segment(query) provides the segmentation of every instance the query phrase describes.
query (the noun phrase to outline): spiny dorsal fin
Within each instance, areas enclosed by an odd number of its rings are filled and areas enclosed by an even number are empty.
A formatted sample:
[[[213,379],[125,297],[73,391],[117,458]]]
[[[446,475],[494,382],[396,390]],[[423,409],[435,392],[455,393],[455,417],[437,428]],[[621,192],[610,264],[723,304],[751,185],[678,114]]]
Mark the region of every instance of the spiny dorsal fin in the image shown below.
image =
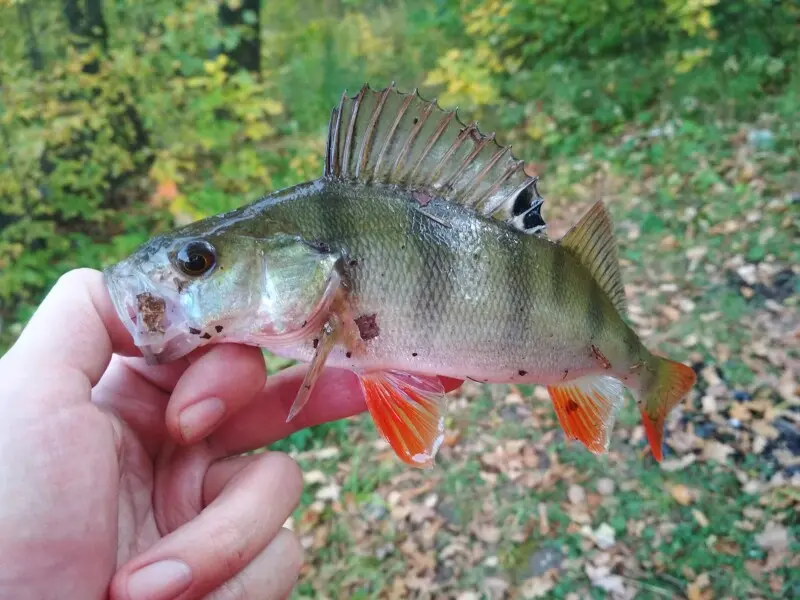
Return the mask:
[[[617,249],[611,220],[602,201],[598,201],[563,237],[559,243],[573,252],[585,267],[589,270],[596,281],[609,297],[615,307],[620,313],[625,314],[626,310],[625,292],[620,273]]]
[[[410,93],[401,93],[392,85],[378,92],[366,85],[352,98],[344,94],[339,104],[332,112],[329,128],[324,175],[328,178],[366,183],[394,184],[473,208],[484,215],[502,219],[515,228],[528,233],[543,233],[546,226],[539,211],[543,201],[536,187],[537,177],[526,172],[524,162],[513,157],[510,146],[500,146],[493,135],[483,135],[474,123],[466,126],[458,117],[457,110],[445,111],[434,101],[425,101],[416,89]]]

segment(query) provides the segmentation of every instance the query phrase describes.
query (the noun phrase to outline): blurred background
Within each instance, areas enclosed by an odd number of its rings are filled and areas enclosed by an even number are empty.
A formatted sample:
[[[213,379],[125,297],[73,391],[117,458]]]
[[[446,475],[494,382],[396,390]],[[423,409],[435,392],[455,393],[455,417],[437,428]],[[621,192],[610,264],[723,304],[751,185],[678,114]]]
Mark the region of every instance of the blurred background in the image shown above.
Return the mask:
[[[800,402],[798,398],[800,204],[800,3],[790,0],[227,0],[0,0],[0,353],[9,346],[57,276],[74,267],[110,265],[153,235],[321,174],[328,117],[345,88],[353,95],[365,81],[377,89],[395,81],[402,91],[416,88],[506,142],[540,174],[550,235],[556,239],[598,198],[605,199],[615,219],[632,322],[649,346],[691,364],[699,374],[698,387],[669,420],[665,461],[660,466],[650,457],[635,409],[626,407],[608,456],[598,457],[564,441],[545,392],[538,388],[465,384],[448,409],[447,438],[434,471],[423,474],[400,466],[365,416],[299,432],[276,446],[295,455],[306,471],[306,491],[292,524],[307,548],[307,564],[295,598],[709,598],[799,598]],[[272,371],[287,364],[278,357],[266,357]]]

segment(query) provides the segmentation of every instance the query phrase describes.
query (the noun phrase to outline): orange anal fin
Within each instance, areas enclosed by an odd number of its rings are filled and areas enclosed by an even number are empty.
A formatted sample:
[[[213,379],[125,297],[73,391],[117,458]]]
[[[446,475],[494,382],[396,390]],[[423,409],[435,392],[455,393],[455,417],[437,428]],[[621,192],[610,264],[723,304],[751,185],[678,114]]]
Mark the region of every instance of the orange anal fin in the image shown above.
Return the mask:
[[[328,356],[335,345],[337,341],[337,334],[338,330],[335,319],[330,319],[324,324],[316,349],[316,351],[293,403],[286,420],[288,424],[302,409],[308,401],[318,378],[323,369]]]
[[[408,465],[418,468],[424,468],[433,466],[436,453],[444,438],[444,423],[445,391],[439,378],[394,371],[361,374],[360,380],[368,409],[379,432],[385,438],[399,458]]]
[[[586,446],[588,450],[595,454],[604,454],[609,447],[611,433],[618,412],[624,401],[622,384],[614,378],[607,376],[587,376],[561,384],[548,387],[559,422],[567,438],[578,440]]]

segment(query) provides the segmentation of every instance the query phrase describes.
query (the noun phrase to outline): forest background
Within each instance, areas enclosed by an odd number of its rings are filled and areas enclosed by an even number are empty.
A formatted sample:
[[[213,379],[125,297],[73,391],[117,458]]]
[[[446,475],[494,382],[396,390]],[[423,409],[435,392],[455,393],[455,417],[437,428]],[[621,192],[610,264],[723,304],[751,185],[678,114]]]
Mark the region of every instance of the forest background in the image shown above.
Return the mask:
[[[0,0],[0,352],[10,345],[53,282],[69,268],[107,266],[159,232],[254,200],[267,193],[321,175],[327,120],[345,88],[353,95],[363,83],[419,90],[509,144],[540,174],[550,235],[558,238],[595,199],[604,198],[614,215],[631,309],[629,318],[651,346],[693,365],[700,377],[697,389],[670,421],[666,462],[654,464],[632,408],[620,420],[610,455],[599,459],[564,441],[541,388],[466,385],[451,407],[447,439],[435,474],[409,473],[394,463],[367,420],[359,418],[299,432],[277,446],[293,453],[307,470],[307,489],[295,525],[310,552],[297,597],[509,597],[596,597],[781,598],[800,595],[797,510],[800,479],[800,404],[798,400],[798,207],[800,203],[800,3],[788,0],[199,0]],[[287,363],[268,355],[270,370]]]

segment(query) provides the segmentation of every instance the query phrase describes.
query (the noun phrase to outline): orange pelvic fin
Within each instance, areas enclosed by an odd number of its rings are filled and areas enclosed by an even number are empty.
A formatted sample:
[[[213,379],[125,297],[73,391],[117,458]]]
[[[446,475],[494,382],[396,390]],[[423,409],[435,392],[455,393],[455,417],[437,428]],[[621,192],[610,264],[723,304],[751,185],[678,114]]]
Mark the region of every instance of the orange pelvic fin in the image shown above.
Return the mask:
[[[552,399],[558,419],[568,439],[580,440],[593,454],[603,454],[608,450],[611,433],[618,412],[624,402],[624,392],[622,384],[612,377],[592,375],[584,377],[558,385],[548,386],[548,390]]]
[[[444,421],[445,393],[441,380],[434,376],[424,376],[396,371],[383,371],[359,375],[368,409],[378,430],[401,460],[412,467],[425,468],[433,466],[436,453],[444,438]]]

